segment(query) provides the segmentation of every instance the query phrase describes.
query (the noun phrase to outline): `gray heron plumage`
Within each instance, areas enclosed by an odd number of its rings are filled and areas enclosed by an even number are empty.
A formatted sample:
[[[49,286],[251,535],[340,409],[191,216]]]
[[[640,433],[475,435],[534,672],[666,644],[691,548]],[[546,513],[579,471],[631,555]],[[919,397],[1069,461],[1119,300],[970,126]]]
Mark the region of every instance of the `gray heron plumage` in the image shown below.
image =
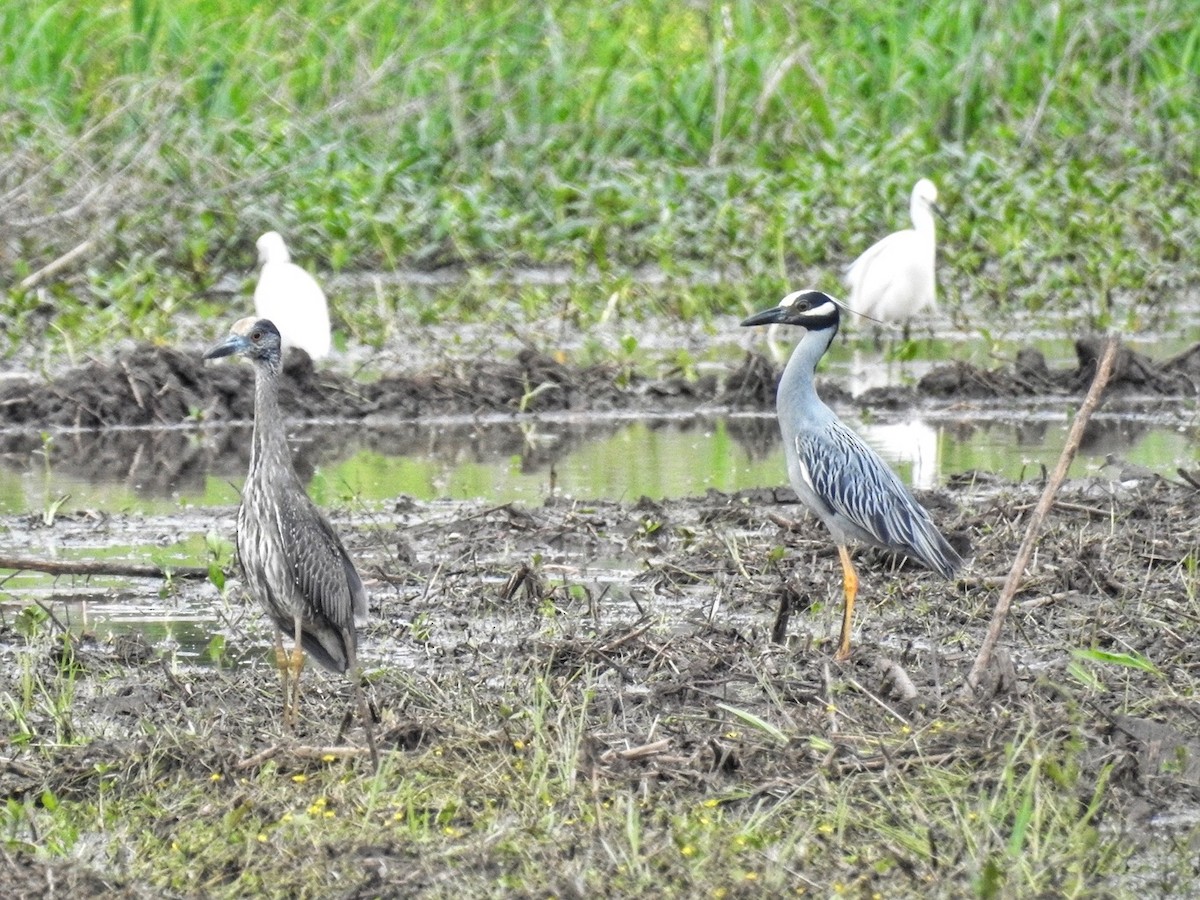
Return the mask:
[[[366,619],[368,599],[362,580],[333,527],[309,497],[293,465],[278,395],[282,363],[282,343],[279,331],[270,320],[250,317],[235,322],[228,337],[205,354],[205,360],[239,354],[255,364],[255,412],[249,472],[243,487],[237,519],[237,550],[248,593],[260,603],[276,627],[276,653],[284,688],[284,722],[295,724],[299,697],[299,679],[305,651],[327,670],[351,675],[374,760],[376,755],[369,713],[362,698],[360,674],[357,670],[357,625]],[[295,641],[291,654],[284,653],[282,637],[285,632]]]
[[[946,578],[952,577],[963,561],[899,478],[861,437],[839,420],[817,394],[814,383],[815,369],[836,335],[840,319],[839,303],[821,291],[805,290],[788,294],[778,305],[743,320],[742,326],[785,324],[803,327],[805,332],[785,368],[777,390],[777,408],[790,481],[801,501],[824,523],[838,547],[844,575],[844,606],[841,638],[836,658],[842,660],[849,656],[851,626],[858,579],[847,548],[853,541],[883,548],[911,557]]]

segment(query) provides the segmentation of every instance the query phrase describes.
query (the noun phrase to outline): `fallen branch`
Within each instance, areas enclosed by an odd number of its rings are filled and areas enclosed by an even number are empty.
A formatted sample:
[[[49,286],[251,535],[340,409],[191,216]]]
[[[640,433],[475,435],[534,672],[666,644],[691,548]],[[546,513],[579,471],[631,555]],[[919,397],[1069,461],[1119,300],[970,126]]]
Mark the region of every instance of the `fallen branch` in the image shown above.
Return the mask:
[[[99,576],[104,575],[131,577],[162,578],[166,577],[204,579],[209,576],[209,568],[197,566],[165,566],[131,563],[109,560],[57,560],[0,556],[0,569],[19,571],[37,571],[56,576],[67,575]]]
[[[1119,343],[1115,336],[1110,336],[1088,392],[1075,418],[1056,466],[1031,517],[1023,540],[993,613],[992,619],[972,668],[966,679],[966,688],[972,693],[977,691],[984,674],[989,668],[1009,610],[1033,553],[1046,515],[1054,504],[1056,495],[1078,450],[1086,424],[1099,403],[1105,387],[1112,373]]]

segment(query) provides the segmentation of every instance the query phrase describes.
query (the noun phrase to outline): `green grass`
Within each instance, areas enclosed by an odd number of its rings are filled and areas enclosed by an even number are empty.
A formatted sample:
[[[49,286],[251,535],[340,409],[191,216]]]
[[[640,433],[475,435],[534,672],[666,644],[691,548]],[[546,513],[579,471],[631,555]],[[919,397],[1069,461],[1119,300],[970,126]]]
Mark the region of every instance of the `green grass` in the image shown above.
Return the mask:
[[[948,214],[940,274],[946,298],[979,311],[1025,308],[1068,311],[1093,324],[1125,324],[1134,312],[1192,284],[1200,203],[1189,186],[1197,166],[1200,27],[1190,3],[930,4],[899,10],[863,2],[823,6],[699,3],[310,3],[284,8],[210,0],[89,6],[45,1],[0,10],[0,67],[7,103],[0,132],[0,195],[11,240],[2,260],[18,280],[90,237],[98,242],[86,266],[39,296],[10,288],[0,304],[13,334],[54,342],[119,333],[173,340],[172,324],[185,314],[216,315],[203,293],[224,272],[250,273],[255,236],[271,226],[285,232],[298,258],[318,270],[373,271],[453,265],[502,271],[517,265],[550,264],[622,278],[636,265],[654,264],[683,280],[716,269],[731,287],[676,304],[676,285],[651,291],[648,310],[683,315],[745,308],[746,296],[780,292],[795,272],[819,270],[830,287],[839,268],[872,240],[904,222],[907,191],[922,173],[938,180]],[[603,309],[610,290],[600,284],[578,298],[585,326]],[[540,313],[559,302],[510,288],[500,294]],[[339,311],[351,333],[378,333],[347,300]],[[467,290],[462,305],[486,319],[495,313]],[[388,303],[419,310],[421,299],[401,290]]]
[[[144,718],[129,741],[92,740],[77,753],[45,735],[39,743],[51,784],[0,809],[0,838],[10,851],[38,847],[50,857],[76,855],[83,841],[107,858],[109,875],[183,896],[298,896],[370,894],[373,883],[423,896],[560,896],[571,891],[610,896],[834,896],[1082,896],[1126,869],[1132,847],[1097,826],[1108,801],[1107,771],[1088,755],[1083,721],[1038,725],[1021,713],[984,726],[970,714],[828,740],[792,723],[799,711],[786,703],[759,710],[774,722],[763,731],[736,715],[696,721],[746,766],[701,775],[676,737],[664,757],[626,764],[594,758],[587,742],[605,729],[611,713],[594,706],[600,673],[587,668],[571,679],[527,673],[499,696],[460,684],[417,703],[436,701],[440,709],[420,747],[388,755],[374,776],[363,763],[287,758],[242,771],[233,764],[248,748],[231,743],[220,717],[197,709],[173,724],[175,700]],[[222,693],[230,683],[193,673],[181,675],[192,687]],[[841,712],[855,718],[858,700],[848,694]],[[234,702],[256,703],[244,688]],[[244,715],[229,727],[247,731]],[[681,724],[667,716],[668,733]]]

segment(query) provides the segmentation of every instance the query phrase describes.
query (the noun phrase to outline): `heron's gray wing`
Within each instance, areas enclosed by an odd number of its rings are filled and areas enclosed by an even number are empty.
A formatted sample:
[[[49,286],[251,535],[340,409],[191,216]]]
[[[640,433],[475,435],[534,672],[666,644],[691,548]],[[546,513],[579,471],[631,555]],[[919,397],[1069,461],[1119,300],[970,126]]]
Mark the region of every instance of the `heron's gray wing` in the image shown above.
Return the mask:
[[[928,567],[948,577],[962,564],[957,554],[946,542],[923,507],[918,503],[898,477],[856,433],[835,419],[828,427],[797,436],[797,449],[806,479],[831,512],[853,524],[880,545],[915,557]]]
[[[290,495],[291,500],[282,506],[280,528],[292,552],[287,553],[294,582],[302,593],[308,614],[315,620],[325,618],[338,629],[347,628],[353,633],[356,619],[366,615],[367,595],[363,584],[340,539],[323,513],[302,492]]]

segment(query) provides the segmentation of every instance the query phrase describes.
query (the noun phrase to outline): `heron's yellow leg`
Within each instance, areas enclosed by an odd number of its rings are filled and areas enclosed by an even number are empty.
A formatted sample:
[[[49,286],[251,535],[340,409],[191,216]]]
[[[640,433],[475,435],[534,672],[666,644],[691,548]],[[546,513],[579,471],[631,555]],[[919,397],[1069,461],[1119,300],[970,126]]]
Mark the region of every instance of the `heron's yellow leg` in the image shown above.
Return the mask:
[[[858,588],[858,579],[847,548],[839,544],[838,548],[844,575],[844,609],[840,643],[834,658],[838,661],[844,661],[850,657],[850,643],[853,615],[853,610]]]

